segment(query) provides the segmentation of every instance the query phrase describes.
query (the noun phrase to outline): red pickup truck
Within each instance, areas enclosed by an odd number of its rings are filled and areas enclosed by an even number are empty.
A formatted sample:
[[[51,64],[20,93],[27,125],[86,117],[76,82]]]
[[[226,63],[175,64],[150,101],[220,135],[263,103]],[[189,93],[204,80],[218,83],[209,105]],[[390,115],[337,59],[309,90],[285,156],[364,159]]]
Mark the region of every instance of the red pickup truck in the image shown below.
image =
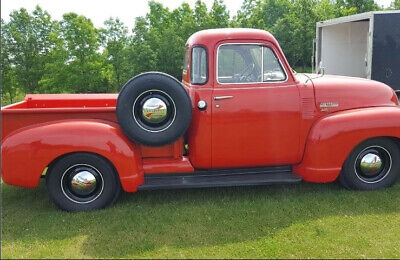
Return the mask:
[[[24,101],[1,108],[2,120],[1,171],[4,183],[24,187],[36,187],[41,177],[45,178],[50,197],[59,208],[70,211],[92,210],[106,207],[115,201],[120,191],[133,192],[144,189],[180,188],[290,183],[302,181],[324,183],[339,180],[346,188],[369,190],[392,186],[400,174],[400,107],[395,92],[386,84],[364,79],[323,75],[297,74],[290,67],[278,43],[272,35],[266,31],[249,29],[216,29],[197,32],[188,39],[184,58],[182,83],[167,74],[152,72],[141,74],[128,81],[119,94],[85,94],[27,95]]]

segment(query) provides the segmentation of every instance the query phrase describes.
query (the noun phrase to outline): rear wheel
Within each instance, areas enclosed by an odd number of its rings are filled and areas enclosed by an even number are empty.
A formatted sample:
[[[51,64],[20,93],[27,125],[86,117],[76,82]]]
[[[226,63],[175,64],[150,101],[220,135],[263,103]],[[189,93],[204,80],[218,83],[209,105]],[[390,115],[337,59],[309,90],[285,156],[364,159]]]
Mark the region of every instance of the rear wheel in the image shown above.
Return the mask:
[[[59,208],[68,211],[85,211],[103,208],[113,203],[119,195],[121,189],[118,177],[113,168],[105,159],[97,155],[86,153],[75,153],[66,156],[55,162],[51,167],[46,177],[46,185],[51,199]]]
[[[368,140],[360,144],[353,150],[347,159],[343,167],[342,172],[339,178],[340,182],[347,188],[365,190],[372,190],[392,186],[396,181],[400,174],[400,154],[399,147],[391,140],[387,138],[377,138]]]

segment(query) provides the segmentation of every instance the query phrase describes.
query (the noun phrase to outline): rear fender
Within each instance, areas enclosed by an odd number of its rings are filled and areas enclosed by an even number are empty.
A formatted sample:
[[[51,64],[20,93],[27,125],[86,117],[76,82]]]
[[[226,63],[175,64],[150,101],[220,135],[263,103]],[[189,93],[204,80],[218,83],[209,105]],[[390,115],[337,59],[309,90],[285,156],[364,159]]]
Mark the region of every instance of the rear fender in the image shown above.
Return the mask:
[[[309,134],[304,153],[302,163],[293,167],[293,171],[301,176],[304,180],[312,182],[333,182],[339,175],[343,165],[350,153],[357,145],[366,140],[377,137],[391,137],[400,138],[400,109],[396,107],[381,107],[379,108],[357,109],[339,112],[328,115],[318,120],[313,126]]]
[[[17,130],[9,135],[2,143],[1,151],[2,175],[4,182],[13,185],[25,187],[37,187],[43,170],[47,167],[56,159],[66,154],[78,152],[88,152],[100,155],[108,159],[115,168],[119,176],[123,189],[128,192],[134,192],[144,181],[141,155],[139,151],[132,142],[127,139],[117,124],[115,123],[102,120],[65,120],[40,124]]]

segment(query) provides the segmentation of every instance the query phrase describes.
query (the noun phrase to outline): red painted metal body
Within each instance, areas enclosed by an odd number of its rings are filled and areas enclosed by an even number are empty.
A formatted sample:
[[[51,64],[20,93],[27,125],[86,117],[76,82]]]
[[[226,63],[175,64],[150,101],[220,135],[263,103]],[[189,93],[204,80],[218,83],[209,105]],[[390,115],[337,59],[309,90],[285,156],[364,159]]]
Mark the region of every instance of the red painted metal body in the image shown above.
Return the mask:
[[[400,144],[400,108],[380,107],[378,108],[354,109],[339,112],[323,116],[316,121],[309,134],[302,162],[294,167],[294,172],[298,173],[304,180],[312,182],[330,182],[335,180],[340,173],[343,164],[353,148],[363,141],[376,137],[389,137],[395,139]]]
[[[182,139],[168,146],[152,148],[133,143],[126,138],[118,125],[115,113],[117,94],[62,94],[58,95],[27,95],[25,101],[2,108],[2,138],[1,157],[2,177],[5,183],[25,187],[36,187],[43,172],[52,162],[61,156],[75,152],[90,152],[98,154],[109,160],[119,174],[122,186],[125,191],[132,192],[136,191],[137,187],[143,183],[143,176],[145,171],[153,172],[162,165],[175,165],[182,160]],[[164,166],[163,170],[171,172],[182,170],[183,166],[179,165],[170,169]],[[189,167],[183,169],[193,171],[193,167]],[[146,160],[151,160],[152,168]],[[162,158],[161,162],[157,161]]]
[[[184,68],[183,83],[191,98],[193,106],[192,121],[186,136],[172,144],[161,147],[146,147],[129,141],[118,126],[115,111],[117,94],[28,95],[23,102],[2,108],[2,178],[6,183],[26,187],[36,187],[44,169],[59,157],[69,153],[84,151],[98,154],[108,159],[118,172],[124,191],[134,192],[143,183],[145,174],[194,172],[198,169],[232,168],[292,165],[293,171],[307,181],[316,182],[333,182],[338,176],[344,161],[352,149],[361,142],[370,138],[384,136],[400,141],[400,111],[394,91],[382,83],[355,78],[294,74],[277,42],[271,34],[260,30],[238,29],[217,29],[198,32],[189,38],[187,45],[189,51],[198,44],[206,49],[208,57],[208,81],[203,85],[190,84],[190,66]],[[219,84],[216,79],[217,50],[220,45],[229,43],[254,43],[270,47],[279,59],[287,75],[287,80],[279,83],[235,84]],[[208,104],[207,110],[198,110],[196,105],[200,99]],[[214,96],[234,96],[225,100],[214,100]],[[184,139],[189,146],[188,155],[184,156]],[[191,58],[189,54],[188,65]]]

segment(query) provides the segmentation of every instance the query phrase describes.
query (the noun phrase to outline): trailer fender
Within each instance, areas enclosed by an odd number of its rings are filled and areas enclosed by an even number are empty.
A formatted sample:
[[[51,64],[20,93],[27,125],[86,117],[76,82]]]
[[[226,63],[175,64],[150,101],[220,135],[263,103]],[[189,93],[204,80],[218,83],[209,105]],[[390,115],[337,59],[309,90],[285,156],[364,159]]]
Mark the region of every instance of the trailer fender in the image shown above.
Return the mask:
[[[126,138],[116,123],[103,120],[62,120],[39,124],[20,129],[11,134],[2,142],[1,153],[1,169],[3,181],[8,184],[25,187],[36,187],[44,169],[50,165],[55,160],[66,154],[78,152],[88,152],[100,155],[107,159],[115,168],[119,176],[124,191],[131,192],[136,191],[138,186],[144,183],[143,169],[140,152],[134,144]]]
[[[331,182],[337,179],[341,171],[343,164],[350,153],[357,145],[366,140],[377,137],[386,137],[400,140],[400,109],[396,107],[381,107],[377,108],[356,109],[338,112],[323,117],[316,121],[310,131],[301,163],[293,167],[293,171],[302,177],[305,181],[316,182]]]

